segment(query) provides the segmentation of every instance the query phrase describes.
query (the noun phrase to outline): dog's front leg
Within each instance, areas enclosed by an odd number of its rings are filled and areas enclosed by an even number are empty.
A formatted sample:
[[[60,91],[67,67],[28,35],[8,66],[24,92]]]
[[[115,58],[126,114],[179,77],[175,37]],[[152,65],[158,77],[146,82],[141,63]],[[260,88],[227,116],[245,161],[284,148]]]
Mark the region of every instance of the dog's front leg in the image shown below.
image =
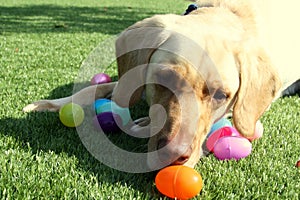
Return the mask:
[[[117,82],[113,82],[109,83],[90,86],[88,87],[83,89],[71,96],[63,98],[50,100],[41,100],[30,104],[24,107],[23,110],[24,112],[37,111],[48,111],[57,112],[64,105],[71,102],[81,105],[86,105],[91,104],[96,100],[94,99],[103,98],[109,96],[113,93],[112,92],[117,84]]]

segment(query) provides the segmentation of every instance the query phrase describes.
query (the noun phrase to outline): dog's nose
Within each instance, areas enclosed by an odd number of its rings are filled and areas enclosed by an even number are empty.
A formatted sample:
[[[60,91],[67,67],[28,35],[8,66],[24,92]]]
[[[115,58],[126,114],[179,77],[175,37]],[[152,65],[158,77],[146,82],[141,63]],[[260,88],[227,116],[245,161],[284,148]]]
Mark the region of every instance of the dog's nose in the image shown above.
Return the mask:
[[[178,159],[171,163],[173,164],[170,165],[182,165],[188,161],[190,157],[190,154],[188,153],[183,154],[185,155],[181,155]]]
[[[184,145],[178,144],[172,144],[168,145],[171,141],[167,139],[163,138],[158,141],[158,143],[157,150],[162,149],[162,151],[159,155],[160,159],[164,160],[165,161],[171,161],[171,165],[182,165],[188,161],[191,155],[192,151],[192,149],[191,148]]]

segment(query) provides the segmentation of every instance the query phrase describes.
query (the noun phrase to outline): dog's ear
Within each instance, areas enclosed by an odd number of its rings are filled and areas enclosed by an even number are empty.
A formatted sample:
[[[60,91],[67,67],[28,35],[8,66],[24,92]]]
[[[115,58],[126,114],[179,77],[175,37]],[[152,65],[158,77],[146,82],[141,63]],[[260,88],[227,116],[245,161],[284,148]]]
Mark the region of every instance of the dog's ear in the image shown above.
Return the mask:
[[[125,54],[120,56],[117,58],[118,70],[119,78],[118,83],[114,90],[112,95],[112,99],[119,105],[123,107],[127,107],[132,105],[136,103],[141,98],[144,88],[145,81],[146,77],[147,62],[148,58],[141,58],[152,53],[147,50],[137,50],[135,51],[129,52]]]
[[[118,68],[119,81],[117,86],[114,90],[112,98],[119,105],[125,107],[132,105],[139,100],[142,94],[146,80],[146,76],[147,66],[150,60],[151,56],[156,49],[167,40],[169,33],[164,30],[159,22],[157,22],[155,18],[149,18],[142,21],[138,22],[123,32],[122,32],[116,42],[116,53]]]
[[[250,136],[254,135],[255,125],[257,121],[269,106],[274,99],[277,93],[281,86],[281,81],[278,76],[277,72],[273,67],[270,59],[266,53],[263,48],[256,46],[256,47],[246,51],[239,51],[237,55],[237,62],[239,66],[240,74],[240,85],[239,90],[237,94],[237,99],[233,109],[233,117],[234,125],[242,135],[246,136]]]

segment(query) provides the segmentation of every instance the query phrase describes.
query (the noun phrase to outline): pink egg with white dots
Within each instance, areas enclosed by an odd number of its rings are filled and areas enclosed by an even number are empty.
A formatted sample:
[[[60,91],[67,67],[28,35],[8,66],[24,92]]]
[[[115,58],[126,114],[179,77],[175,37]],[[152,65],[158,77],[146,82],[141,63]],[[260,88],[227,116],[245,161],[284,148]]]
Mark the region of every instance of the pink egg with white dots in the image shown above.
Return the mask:
[[[263,135],[264,128],[263,127],[262,123],[258,120],[255,127],[254,135],[250,137],[246,137],[251,141],[253,141],[258,139],[262,137]]]

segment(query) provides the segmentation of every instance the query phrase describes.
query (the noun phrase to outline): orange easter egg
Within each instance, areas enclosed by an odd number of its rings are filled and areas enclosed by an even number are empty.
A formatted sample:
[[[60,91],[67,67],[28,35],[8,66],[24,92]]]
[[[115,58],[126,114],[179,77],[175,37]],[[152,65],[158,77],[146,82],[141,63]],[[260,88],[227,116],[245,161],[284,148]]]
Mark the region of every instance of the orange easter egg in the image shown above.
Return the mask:
[[[195,170],[189,167],[178,165],[173,165],[175,166],[170,166],[165,168],[158,172],[155,179],[156,186],[159,191],[166,196],[171,197],[169,198],[185,199],[189,199],[197,195],[201,190],[203,186],[203,182],[200,174]]]

